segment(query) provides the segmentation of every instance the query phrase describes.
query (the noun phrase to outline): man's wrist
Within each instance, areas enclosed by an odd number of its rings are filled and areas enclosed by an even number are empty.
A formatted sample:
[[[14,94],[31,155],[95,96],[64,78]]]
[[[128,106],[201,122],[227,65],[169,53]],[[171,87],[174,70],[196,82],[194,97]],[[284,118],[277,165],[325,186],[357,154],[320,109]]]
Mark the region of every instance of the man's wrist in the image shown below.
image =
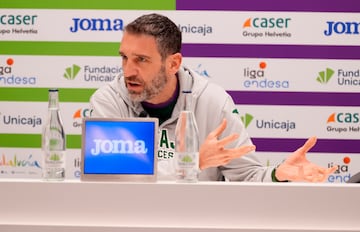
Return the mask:
[[[272,182],[290,182],[287,180],[281,181],[277,179],[276,174],[276,170],[278,166],[273,169],[271,174]]]

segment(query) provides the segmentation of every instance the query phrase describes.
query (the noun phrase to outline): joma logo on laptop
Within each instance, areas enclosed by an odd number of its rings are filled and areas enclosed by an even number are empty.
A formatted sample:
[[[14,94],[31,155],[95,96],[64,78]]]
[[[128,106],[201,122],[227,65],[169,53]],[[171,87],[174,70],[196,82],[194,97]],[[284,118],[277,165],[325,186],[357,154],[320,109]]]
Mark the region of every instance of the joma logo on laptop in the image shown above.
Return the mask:
[[[94,139],[93,141],[96,147],[91,149],[91,154],[94,155],[99,155],[100,153],[111,154],[125,153],[134,154],[142,154],[146,153],[148,149],[147,149],[145,145],[145,141],[141,140],[135,140],[137,141],[129,140],[108,140]]]

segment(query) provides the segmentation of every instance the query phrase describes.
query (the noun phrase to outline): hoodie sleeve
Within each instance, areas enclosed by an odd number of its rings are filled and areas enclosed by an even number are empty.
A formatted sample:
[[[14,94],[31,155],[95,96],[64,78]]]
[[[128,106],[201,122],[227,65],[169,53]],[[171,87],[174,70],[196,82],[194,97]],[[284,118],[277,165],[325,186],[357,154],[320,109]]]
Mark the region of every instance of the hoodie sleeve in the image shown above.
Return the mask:
[[[231,161],[226,165],[219,167],[222,173],[226,180],[233,181],[271,181],[271,172],[274,167],[267,167],[263,166],[256,156],[255,152],[251,152],[239,158],[237,158]],[[227,119],[227,127],[223,134],[225,136],[233,133],[237,133],[241,136],[235,141],[228,147],[239,147],[245,145],[253,144],[249,135],[245,128],[244,124],[242,123],[240,115],[231,97],[228,96],[223,107],[222,112],[223,117]]]
[[[240,136],[237,140],[227,145],[227,148],[233,148],[242,146],[252,144],[251,139],[242,122],[241,117],[235,104],[231,97],[224,89],[219,86],[209,83],[207,87],[198,95],[196,107],[196,113],[199,130],[200,140],[204,141],[209,133],[215,129],[225,117],[227,120],[227,127],[223,132],[219,139],[223,138],[233,133],[239,134]],[[201,176],[205,179],[214,179],[219,180],[224,179],[228,181],[272,181],[271,176],[271,172],[274,167],[267,167],[263,166],[256,156],[255,152],[251,152],[239,158],[234,159],[227,164],[216,168],[209,168],[202,171]]]

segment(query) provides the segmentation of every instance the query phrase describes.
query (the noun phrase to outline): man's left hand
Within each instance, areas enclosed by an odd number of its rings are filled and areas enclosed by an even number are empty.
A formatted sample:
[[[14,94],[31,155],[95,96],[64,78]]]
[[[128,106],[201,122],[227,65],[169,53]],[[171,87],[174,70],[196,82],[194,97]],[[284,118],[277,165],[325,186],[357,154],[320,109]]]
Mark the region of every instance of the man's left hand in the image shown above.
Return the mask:
[[[305,144],[294,152],[281,164],[277,168],[275,174],[276,178],[280,181],[294,181],[317,182],[324,182],[328,177],[328,176],[336,171],[338,167],[336,166],[329,168],[324,168],[317,165],[308,161],[306,157],[306,153],[315,145],[316,141],[316,137],[312,137],[307,140]]]

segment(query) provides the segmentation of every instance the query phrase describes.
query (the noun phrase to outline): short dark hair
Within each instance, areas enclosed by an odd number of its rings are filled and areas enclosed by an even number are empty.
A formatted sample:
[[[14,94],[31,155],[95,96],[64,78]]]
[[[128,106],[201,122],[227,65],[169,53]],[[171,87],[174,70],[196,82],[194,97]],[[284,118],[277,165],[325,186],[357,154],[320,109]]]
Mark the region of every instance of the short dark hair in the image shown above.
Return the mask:
[[[165,16],[153,13],[141,16],[136,19],[132,22],[125,26],[125,31],[129,33],[136,34],[144,34],[154,36],[157,44],[158,50],[162,58],[165,59],[169,55],[181,52],[181,48],[182,38],[181,32],[174,22]]]

